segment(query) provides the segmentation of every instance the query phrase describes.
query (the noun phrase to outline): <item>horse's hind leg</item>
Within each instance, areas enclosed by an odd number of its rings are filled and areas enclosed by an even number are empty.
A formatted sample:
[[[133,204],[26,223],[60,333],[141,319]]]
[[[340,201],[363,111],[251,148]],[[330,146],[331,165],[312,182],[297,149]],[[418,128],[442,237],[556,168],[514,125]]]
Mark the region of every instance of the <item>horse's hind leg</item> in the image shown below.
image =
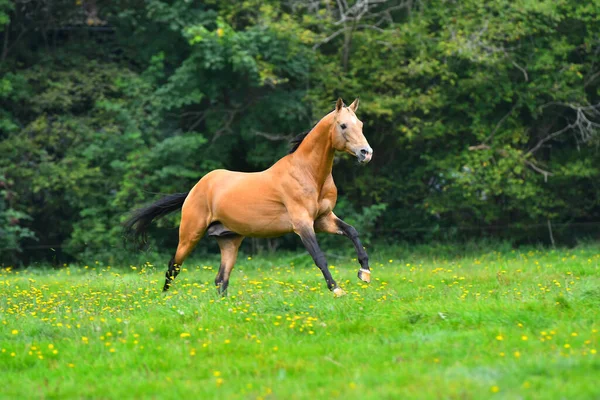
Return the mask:
[[[174,257],[170,260],[165,277],[165,283],[162,291],[167,291],[175,278],[179,274],[181,266],[185,260],[205,233],[207,226],[206,218],[197,212],[189,212],[184,206],[179,232],[179,243]]]
[[[215,284],[220,294],[225,293],[229,283],[229,278],[235,264],[237,257],[239,248],[245,236],[235,235],[228,235],[226,236],[217,237],[217,241],[219,245],[221,254],[221,262],[219,270],[215,280]]]

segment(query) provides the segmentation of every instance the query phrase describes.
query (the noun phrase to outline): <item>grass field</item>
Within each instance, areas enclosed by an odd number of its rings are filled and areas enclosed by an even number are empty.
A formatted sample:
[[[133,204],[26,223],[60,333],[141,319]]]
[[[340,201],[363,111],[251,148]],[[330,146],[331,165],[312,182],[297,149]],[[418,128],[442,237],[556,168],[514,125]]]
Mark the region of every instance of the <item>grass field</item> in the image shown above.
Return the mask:
[[[307,255],[240,258],[226,298],[217,297],[212,283],[218,264],[188,262],[169,295],[161,293],[165,265],[107,266],[98,263],[57,269],[1,270],[0,277],[0,371],[3,383],[0,394],[4,398],[152,398],[303,399],[508,398],[571,399],[600,398],[600,247],[586,246],[571,250],[485,252],[471,256],[446,258],[418,253],[401,254],[390,249],[371,256],[373,282],[368,286],[355,279],[358,265],[351,257],[330,259],[334,276],[349,295],[336,299],[326,288],[321,275]]]

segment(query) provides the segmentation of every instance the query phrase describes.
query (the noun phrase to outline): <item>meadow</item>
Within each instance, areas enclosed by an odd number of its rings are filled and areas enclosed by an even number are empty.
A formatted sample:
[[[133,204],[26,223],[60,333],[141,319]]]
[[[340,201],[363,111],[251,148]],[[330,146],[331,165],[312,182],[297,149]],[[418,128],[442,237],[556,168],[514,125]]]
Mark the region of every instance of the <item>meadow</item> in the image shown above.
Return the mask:
[[[358,264],[351,256],[329,257],[333,276],[349,294],[337,299],[327,290],[321,275],[306,253],[248,257],[240,256],[226,297],[217,296],[213,283],[219,260],[190,259],[169,293],[161,293],[166,262],[111,266],[91,260],[88,265],[69,265],[58,268],[1,269],[0,276],[0,371],[3,381],[1,398],[134,398],[333,399],[480,398],[571,399],[600,398],[600,331],[600,246],[586,245],[571,249],[538,249],[487,251],[443,256],[440,252],[403,252],[386,247],[371,254],[372,280],[370,286],[356,280]]]

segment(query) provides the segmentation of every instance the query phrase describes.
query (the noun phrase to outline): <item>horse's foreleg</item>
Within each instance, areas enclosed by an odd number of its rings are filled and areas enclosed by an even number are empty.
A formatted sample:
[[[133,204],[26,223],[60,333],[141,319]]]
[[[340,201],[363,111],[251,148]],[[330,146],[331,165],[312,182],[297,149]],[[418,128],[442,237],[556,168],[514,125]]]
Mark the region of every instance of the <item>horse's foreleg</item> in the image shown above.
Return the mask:
[[[179,232],[179,243],[174,257],[170,260],[167,271],[165,275],[165,283],[162,291],[167,291],[175,278],[179,273],[184,260],[187,258],[206,231],[207,225],[205,219],[198,215],[198,213],[192,213],[188,212],[184,209],[182,213],[182,217]]]
[[[326,281],[328,288],[337,296],[343,296],[345,293],[337,284],[331,276],[324,253],[320,248],[318,244],[312,221],[308,224],[302,224],[295,228],[294,230],[300,237],[305,247],[313,259],[318,268],[321,270]]]
[[[340,219],[332,212],[315,220],[315,230],[318,232],[324,232],[334,234],[340,234],[349,238],[352,242],[356,250],[359,263],[361,267],[358,272],[358,278],[367,283],[371,281],[371,273],[369,265],[368,256],[360,241],[358,233],[354,227]]]
[[[215,284],[220,294],[225,294],[229,283],[230,274],[234,267],[237,257],[239,248],[244,238],[243,236],[235,235],[231,235],[229,236],[217,237],[217,241],[219,245],[221,254],[221,262],[219,270],[215,280]]]

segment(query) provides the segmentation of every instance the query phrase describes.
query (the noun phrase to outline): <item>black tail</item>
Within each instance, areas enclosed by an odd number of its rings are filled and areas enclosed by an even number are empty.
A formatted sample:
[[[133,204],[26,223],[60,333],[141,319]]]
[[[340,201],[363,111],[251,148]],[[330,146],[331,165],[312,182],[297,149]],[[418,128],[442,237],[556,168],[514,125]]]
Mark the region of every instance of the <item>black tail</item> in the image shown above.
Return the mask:
[[[180,209],[189,193],[190,192],[179,193],[168,195],[153,203],[145,207],[135,210],[130,218],[124,223],[125,235],[127,237],[132,237],[134,241],[143,244],[146,240],[146,231],[153,220],[160,218],[172,212]]]

